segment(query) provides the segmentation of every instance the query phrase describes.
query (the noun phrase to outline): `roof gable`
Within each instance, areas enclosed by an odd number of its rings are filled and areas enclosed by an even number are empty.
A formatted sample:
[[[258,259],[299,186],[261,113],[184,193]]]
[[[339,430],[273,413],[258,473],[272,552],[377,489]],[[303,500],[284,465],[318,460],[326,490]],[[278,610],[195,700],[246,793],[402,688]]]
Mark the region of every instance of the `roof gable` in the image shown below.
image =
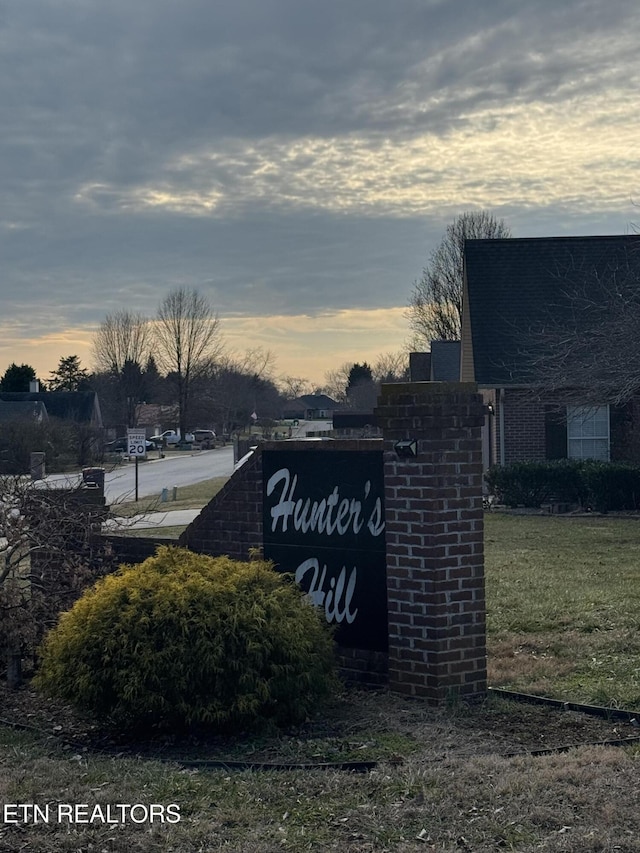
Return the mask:
[[[296,402],[302,401],[308,408],[329,410],[339,408],[340,404],[325,394],[310,394],[308,395],[302,395]]]
[[[640,282],[640,235],[618,236],[530,238],[468,240],[465,244],[465,280],[467,297],[463,309],[464,318],[470,323],[475,380],[480,386],[497,387],[531,381],[529,362],[523,342],[532,330],[541,327],[553,317],[560,321],[571,309],[570,293],[579,285],[586,286],[591,282],[595,285],[614,270],[630,266],[637,269]]]

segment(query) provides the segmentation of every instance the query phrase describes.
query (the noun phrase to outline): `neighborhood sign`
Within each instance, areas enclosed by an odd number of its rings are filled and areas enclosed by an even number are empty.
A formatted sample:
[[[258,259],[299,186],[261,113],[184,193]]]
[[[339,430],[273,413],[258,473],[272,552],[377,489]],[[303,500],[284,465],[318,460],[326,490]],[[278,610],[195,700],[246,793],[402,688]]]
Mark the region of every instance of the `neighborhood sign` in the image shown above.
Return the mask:
[[[276,569],[291,573],[317,606],[323,609],[327,620],[337,626],[336,641],[346,647],[383,651],[387,649],[386,561],[382,451],[280,451],[263,451],[263,533],[265,558],[275,561]]]

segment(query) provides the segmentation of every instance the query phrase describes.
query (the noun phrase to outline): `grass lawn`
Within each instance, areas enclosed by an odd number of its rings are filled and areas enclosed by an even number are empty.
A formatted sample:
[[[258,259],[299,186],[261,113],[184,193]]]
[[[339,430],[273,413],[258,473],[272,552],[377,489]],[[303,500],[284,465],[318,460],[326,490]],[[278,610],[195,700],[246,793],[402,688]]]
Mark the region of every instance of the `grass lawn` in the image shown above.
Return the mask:
[[[640,519],[572,518],[490,514],[486,517],[485,538],[488,626],[489,676],[490,684],[562,699],[640,710]]]
[[[111,516],[126,519],[136,516],[157,512],[170,512],[178,510],[199,509],[205,506],[217,493],[227,481],[229,477],[219,477],[187,486],[182,486],[177,489],[177,500],[171,500],[171,491],[167,502],[162,502],[160,496],[143,497],[137,501],[129,501],[115,504],[110,508]],[[136,528],[124,528],[118,531],[122,535],[153,538],[177,539],[187,525],[177,525],[169,526],[165,525],[160,527]]]
[[[327,851],[370,853],[418,851],[544,851],[548,853],[640,853],[640,748],[636,743],[622,749],[592,745],[601,740],[639,736],[640,730],[627,723],[508,702],[492,695],[479,707],[427,708],[422,702],[375,692],[346,691],[305,725],[289,731],[248,733],[243,737],[138,744],[139,755],[128,755],[118,740],[109,755],[94,751],[92,730],[56,704],[39,702],[27,689],[16,695],[0,690],[0,717],[35,724],[41,734],[0,727],[0,803],[50,804],[54,816],[57,803],[179,805],[180,823],[68,824],[14,824],[0,821],[0,853],[25,850],[37,853],[160,853]],[[640,709],[640,522],[631,519],[518,517],[495,514],[486,515],[486,553],[490,684],[564,699]],[[190,757],[299,762],[364,759],[379,761],[369,773],[322,770],[239,771],[185,767],[176,760],[187,748]],[[67,749],[50,736],[55,731],[72,736],[77,742]],[[569,746],[569,751],[534,756],[535,748]]]
[[[131,517],[135,515],[142,515],[149,512],[169,512],[177,510],[199,509],[205,506],[217,493],[227,481],[229,477],[218,477],[213,479],[186,486],[182,486],[177,489],[177,500],[171,500],[172,491],[169,491],[169,500],[163,503],[159,495],[140,498],[138,501],[130,501],[114,504],[112,508],[112,514],[123,517]]]

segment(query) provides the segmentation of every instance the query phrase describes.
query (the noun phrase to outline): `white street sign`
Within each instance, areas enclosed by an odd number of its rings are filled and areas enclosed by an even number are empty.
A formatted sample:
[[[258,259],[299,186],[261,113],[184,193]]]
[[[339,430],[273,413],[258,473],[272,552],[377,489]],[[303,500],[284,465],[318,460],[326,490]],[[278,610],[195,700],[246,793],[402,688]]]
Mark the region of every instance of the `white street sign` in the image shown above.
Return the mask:
[[[128,430],[127,433],[127,455],[135,457],[144,456],[146,455],[146,436],[144,431]]]

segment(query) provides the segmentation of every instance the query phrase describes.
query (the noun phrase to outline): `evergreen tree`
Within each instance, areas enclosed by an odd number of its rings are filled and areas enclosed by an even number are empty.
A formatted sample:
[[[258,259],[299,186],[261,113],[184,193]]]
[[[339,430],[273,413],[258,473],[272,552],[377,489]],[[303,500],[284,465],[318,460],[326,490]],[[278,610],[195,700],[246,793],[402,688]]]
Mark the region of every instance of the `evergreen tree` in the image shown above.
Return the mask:
[[[0,391],[5,392],[29,392],[30,388],[30,382],[36,380],[36,374],[34,368],[26,364],[19,365],[12,363],[7,369],[0,380]]]
[[[80,367],[80,358],[76,355],[69,355],[71,356],[62,357],[56,370],[51,372],[48,385],[48,389],[52,391],[87,391],[90,387],[89,375],[86,369]]]

